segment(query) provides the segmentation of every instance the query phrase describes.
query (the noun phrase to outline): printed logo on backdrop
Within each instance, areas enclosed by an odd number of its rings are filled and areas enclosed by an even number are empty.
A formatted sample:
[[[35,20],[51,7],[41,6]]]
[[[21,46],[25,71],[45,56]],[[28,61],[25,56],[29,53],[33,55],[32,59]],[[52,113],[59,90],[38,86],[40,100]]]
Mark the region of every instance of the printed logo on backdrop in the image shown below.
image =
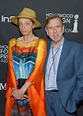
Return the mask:
[[[5,63],[9,62],[8,61],[8,46],[6,45],[0,45],[0,62]]]
[[[11,18],[15,16],[7,16],[1,15],[0,17],[0,21],[4,23],[5,22],[11,22]]]
[[[65,14],[60,14],[58,13],[62,18],[64,24],[67,24],[67,26],[65,26],[65,32],[68,33],[78,33],[78,23],[79,15],[77,14],[67,14],[63,13]],[[52,13],[46,13],[46,19],[50,14],[54,14]],[[69,28],[68,24],[72,24],[71,28],[70,26]]]
[[[0,90],[6,90],[6,82],[5,84],[1,83],[0,84]]]

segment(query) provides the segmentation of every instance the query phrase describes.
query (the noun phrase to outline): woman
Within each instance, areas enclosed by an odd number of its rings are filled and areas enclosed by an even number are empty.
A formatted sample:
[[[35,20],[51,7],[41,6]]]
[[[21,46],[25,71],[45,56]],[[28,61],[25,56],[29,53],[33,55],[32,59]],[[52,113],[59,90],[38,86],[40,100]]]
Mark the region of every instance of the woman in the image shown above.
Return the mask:
[[[36,28],[40,27],[41,25],[36,19],[36,15],[34,11],[33,10],[28,8],[24,8],[19,14],[18,16],[12,18],[11,21],[14,24],[18,26],[22,36],[16,39],[17,38],[13,38],[9,41],[8,52],[8,74],[6,84],[6,101],[5,116],[46,116],[45,105],[44,85],[44,71],[43,69],[46,56],[46,47],[47,45],[45,40],[34,35],[33,33],[33,29]]]

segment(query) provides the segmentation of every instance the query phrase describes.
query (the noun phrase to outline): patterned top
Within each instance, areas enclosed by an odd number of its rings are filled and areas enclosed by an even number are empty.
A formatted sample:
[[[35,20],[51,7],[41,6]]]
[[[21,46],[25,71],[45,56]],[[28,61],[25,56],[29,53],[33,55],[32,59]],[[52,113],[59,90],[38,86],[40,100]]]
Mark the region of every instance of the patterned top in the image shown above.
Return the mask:
[[[28,97],[30,101],[31,106],[34,116],[46,116],[45,103],[44,85],[44,63],[46,58],[47,50],[47,44],[45,40],[46,39],[38,39],[34,40],[31,42],[27,44],[22,43],[20,42],[15,38],[14,38],[9,41],[8,52],[8,74],[6,84],[6,103],[5,116],[10,116],[11,109],[14,102],[14,98],[12,97],[11,96],[12,88],[17,88],[17,81],[19,78],[23,78],[27,81],[32,83],[32,86],[27,90],[28,92]]]
[[[39,43],[38,39],[37,41],[31,43],[31,45],[31,46],[26,45],[23,47],[22,45],[20,46],[17,44],[12,47],[12,55],[13,59],[14,71],[17,79],[21,78],[26,79],[29,77],[32,72],[33,71],[36,60],[37,54],[38,51],[36,45],[38,41]],[[33,47],[32,45],[33,43],[34,45]]]

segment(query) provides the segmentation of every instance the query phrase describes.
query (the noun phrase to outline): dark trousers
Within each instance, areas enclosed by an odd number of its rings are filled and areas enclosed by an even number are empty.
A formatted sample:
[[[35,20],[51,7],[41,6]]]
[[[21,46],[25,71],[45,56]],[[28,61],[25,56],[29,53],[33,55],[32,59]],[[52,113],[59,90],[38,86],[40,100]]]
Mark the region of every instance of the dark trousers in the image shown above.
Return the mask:
[[[75,113],[70,113],[66,112],[62,105],[61,101],[60,100],[58,92],[46,91],[45,90],[46,94],[46,104],[47,116],[75,116]]]

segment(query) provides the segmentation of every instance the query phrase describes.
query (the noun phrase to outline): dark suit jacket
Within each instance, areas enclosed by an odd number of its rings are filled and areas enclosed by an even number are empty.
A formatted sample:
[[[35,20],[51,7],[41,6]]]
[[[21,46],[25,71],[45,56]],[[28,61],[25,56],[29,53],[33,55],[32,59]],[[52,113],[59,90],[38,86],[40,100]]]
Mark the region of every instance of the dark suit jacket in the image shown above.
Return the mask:
[[[77,109],[77,105],[79,102],[79,101],[83,100],[83,45],[81,45],[75,42],[69,40],[68,41],[65,37],[63,47],[59,63],[57,75],[57,85],[60,97],[60,99],[64,108],[65,108],[65,110],[72,113],[73,112]],[[49,56],[50,43],[48,46],[48,54]],[[45,66],[46,68],[46,63]],[[48,59],[48,56],[47,57]]]

